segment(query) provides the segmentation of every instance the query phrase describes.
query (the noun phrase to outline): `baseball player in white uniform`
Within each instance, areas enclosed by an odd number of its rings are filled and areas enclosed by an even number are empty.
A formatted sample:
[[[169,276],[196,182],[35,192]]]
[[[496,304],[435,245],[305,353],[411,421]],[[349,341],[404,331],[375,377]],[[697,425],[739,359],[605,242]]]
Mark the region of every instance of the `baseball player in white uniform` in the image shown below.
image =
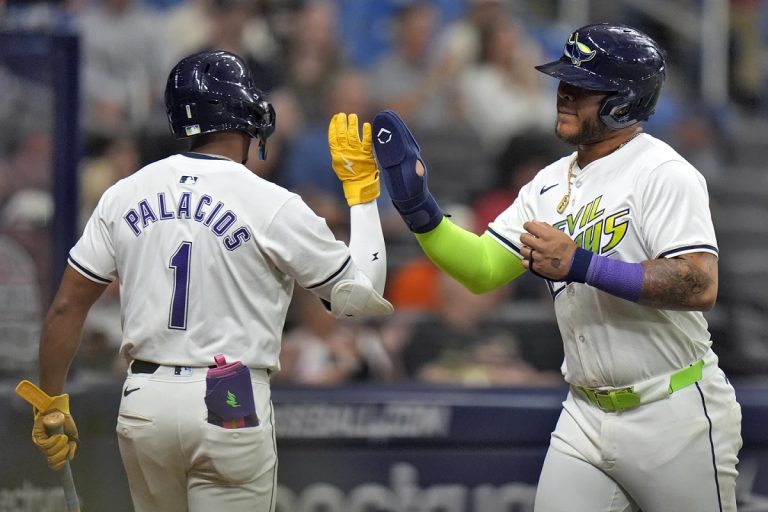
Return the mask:
[[[56,396],[55,407],[67,414],[66,435],[34,438],[53,468],[74,457],[78,433],[69,412],[68,395],[62,393],[69,365],[78,347],[83,322],[90,307],[108,284],[119,277],[123,328],[122,355],[130,361],[116,430],[136,512],[270,511],[274,510],[277,460],[269,382],[270,374],[278,370],[281,333],[295,283],[312,291],[336,317],[389,314],[393,308],[382,296],[386,274],[386,255],[376,202],[381,187],[371,147],[371,125],[365,122],[361,141],[356,115],[336,114],[329,125],[329,143],[334,165],[351,208],[350,247],[335,239],[324,220],[313,213],[300,197],[251,173],[244,165],[252,138],[257,138],[262,156],[275,122],[275,112],[254,84],[243,60],[234,54],[219,51],[199,53],[181,60],[170,73],[165,95],[171,129],[178,138],[191,137],[191,150],[148,165],[106,191],[69,256],[69,265],[44,324],[40,348],[40,377],[42,390]],[[211,423],[206,406],[206,375],[218,353],[249,368],[255,408],[255,425],[235,429]],[[233,396],[226,399],[232,408],[252,400]],[[36,424],[47,411],[39,411]]]
[[[719,512],[736,510],[735,486],[741,415],[734,391],[719,367],[702,311],[713,308],[717,292],[717,249],[704,177],[668,145],[642,131],[641,122],[653,114],[665,73],[663,53],[648,36],[626,26],[602,24],[583,27],[570,35],[560,59],[536,68],[558,79],[556,136],[577,147],[575,152],[542,169],[481,237],[463,230],[447,219],[426,187],[426,168],[415,140],[401,119],[392,112],[380,112],[373,121],[375,155],[393,202],[429,257],[440,267],[476,293],[498,288],[529,269],[545,280],[551,292],[564,345],[563,375],[570,387],[542,469],[535,504],[535,512]]]

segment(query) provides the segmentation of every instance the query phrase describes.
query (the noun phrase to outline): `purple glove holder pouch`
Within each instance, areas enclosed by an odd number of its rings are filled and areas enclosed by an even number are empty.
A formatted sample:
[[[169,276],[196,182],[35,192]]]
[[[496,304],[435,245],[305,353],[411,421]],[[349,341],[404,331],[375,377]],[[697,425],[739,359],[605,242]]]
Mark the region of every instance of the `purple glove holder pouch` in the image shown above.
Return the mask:
[[[240,362],[226,363],[223,354],[215,357],[217,367],[209,369],[206,376],[206,390],[205,401],[208,411],[208,422],[225,428],[239,428],[256,426],[260,423],[256,414],[250,370]]]

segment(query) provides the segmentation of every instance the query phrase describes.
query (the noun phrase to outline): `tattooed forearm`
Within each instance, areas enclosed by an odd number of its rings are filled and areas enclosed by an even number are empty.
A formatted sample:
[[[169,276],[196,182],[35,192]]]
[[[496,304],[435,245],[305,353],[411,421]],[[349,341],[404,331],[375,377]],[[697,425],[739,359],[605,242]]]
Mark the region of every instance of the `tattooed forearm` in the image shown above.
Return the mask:
[[[644,262],[644,280],[640,303],[645,305],[662,309],[689,310],[709,310],[714,304],[717,292],[717,261],[714,255],[700,253],[691,258],[676,258],[651,260]]]

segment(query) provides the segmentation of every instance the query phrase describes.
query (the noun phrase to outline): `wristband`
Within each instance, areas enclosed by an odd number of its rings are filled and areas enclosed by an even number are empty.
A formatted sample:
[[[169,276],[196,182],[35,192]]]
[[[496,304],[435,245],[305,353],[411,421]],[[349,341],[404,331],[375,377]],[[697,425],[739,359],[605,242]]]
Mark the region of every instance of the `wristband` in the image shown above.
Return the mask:
[[[587,275],[591,262],[596,255],[590,251],[577,247],[572,260],[569,272],[565,279],[568,282],[572,282],[585,283],[587,279]]]
[[[566,281],[580,282],[588,284],[605,292],[632,302],[637,302],[641,295],[644,278],[644,269],[642,263],[630,263],[594,254],[582,248],[577,248]]]
[[[419,234],[428,232],[437,227],[444,216],[443,212],[432,195],[427,191],[419,203],[413,205],[413,200],[407,201],[402,201],[392,200],[393,204],[411,231]]]

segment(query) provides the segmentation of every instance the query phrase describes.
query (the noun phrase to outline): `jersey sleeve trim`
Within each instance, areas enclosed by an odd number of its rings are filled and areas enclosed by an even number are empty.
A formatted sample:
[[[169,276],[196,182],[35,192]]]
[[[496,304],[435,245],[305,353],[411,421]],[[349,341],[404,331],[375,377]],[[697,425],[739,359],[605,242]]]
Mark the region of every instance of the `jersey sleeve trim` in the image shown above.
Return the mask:
[[[86,268],[75,260],[70,256],[68,258],[68,263],[77,271],[85,277],[92,281],[103,284],[108,284],[112,283],[113,279],[100,276]]]
[[[305,287],[308,290],[322,286],[330,282],[345,270],[351,261],[351,256],[348,256],[344,262],[340,267],[340,268],[327,278],[321,282]]]
[[[684,254],[695,252],[707,252],[719,257],[719,251],[717,247],[706,244],[700,244],[696,245],[689,245],[665,251],[659,254],[657,258],[669,258],[678,256]]]
[[[520,248],[510,241],[489,227],[486,231],[491,236],[514,253],[519,257],[522,258]]]

